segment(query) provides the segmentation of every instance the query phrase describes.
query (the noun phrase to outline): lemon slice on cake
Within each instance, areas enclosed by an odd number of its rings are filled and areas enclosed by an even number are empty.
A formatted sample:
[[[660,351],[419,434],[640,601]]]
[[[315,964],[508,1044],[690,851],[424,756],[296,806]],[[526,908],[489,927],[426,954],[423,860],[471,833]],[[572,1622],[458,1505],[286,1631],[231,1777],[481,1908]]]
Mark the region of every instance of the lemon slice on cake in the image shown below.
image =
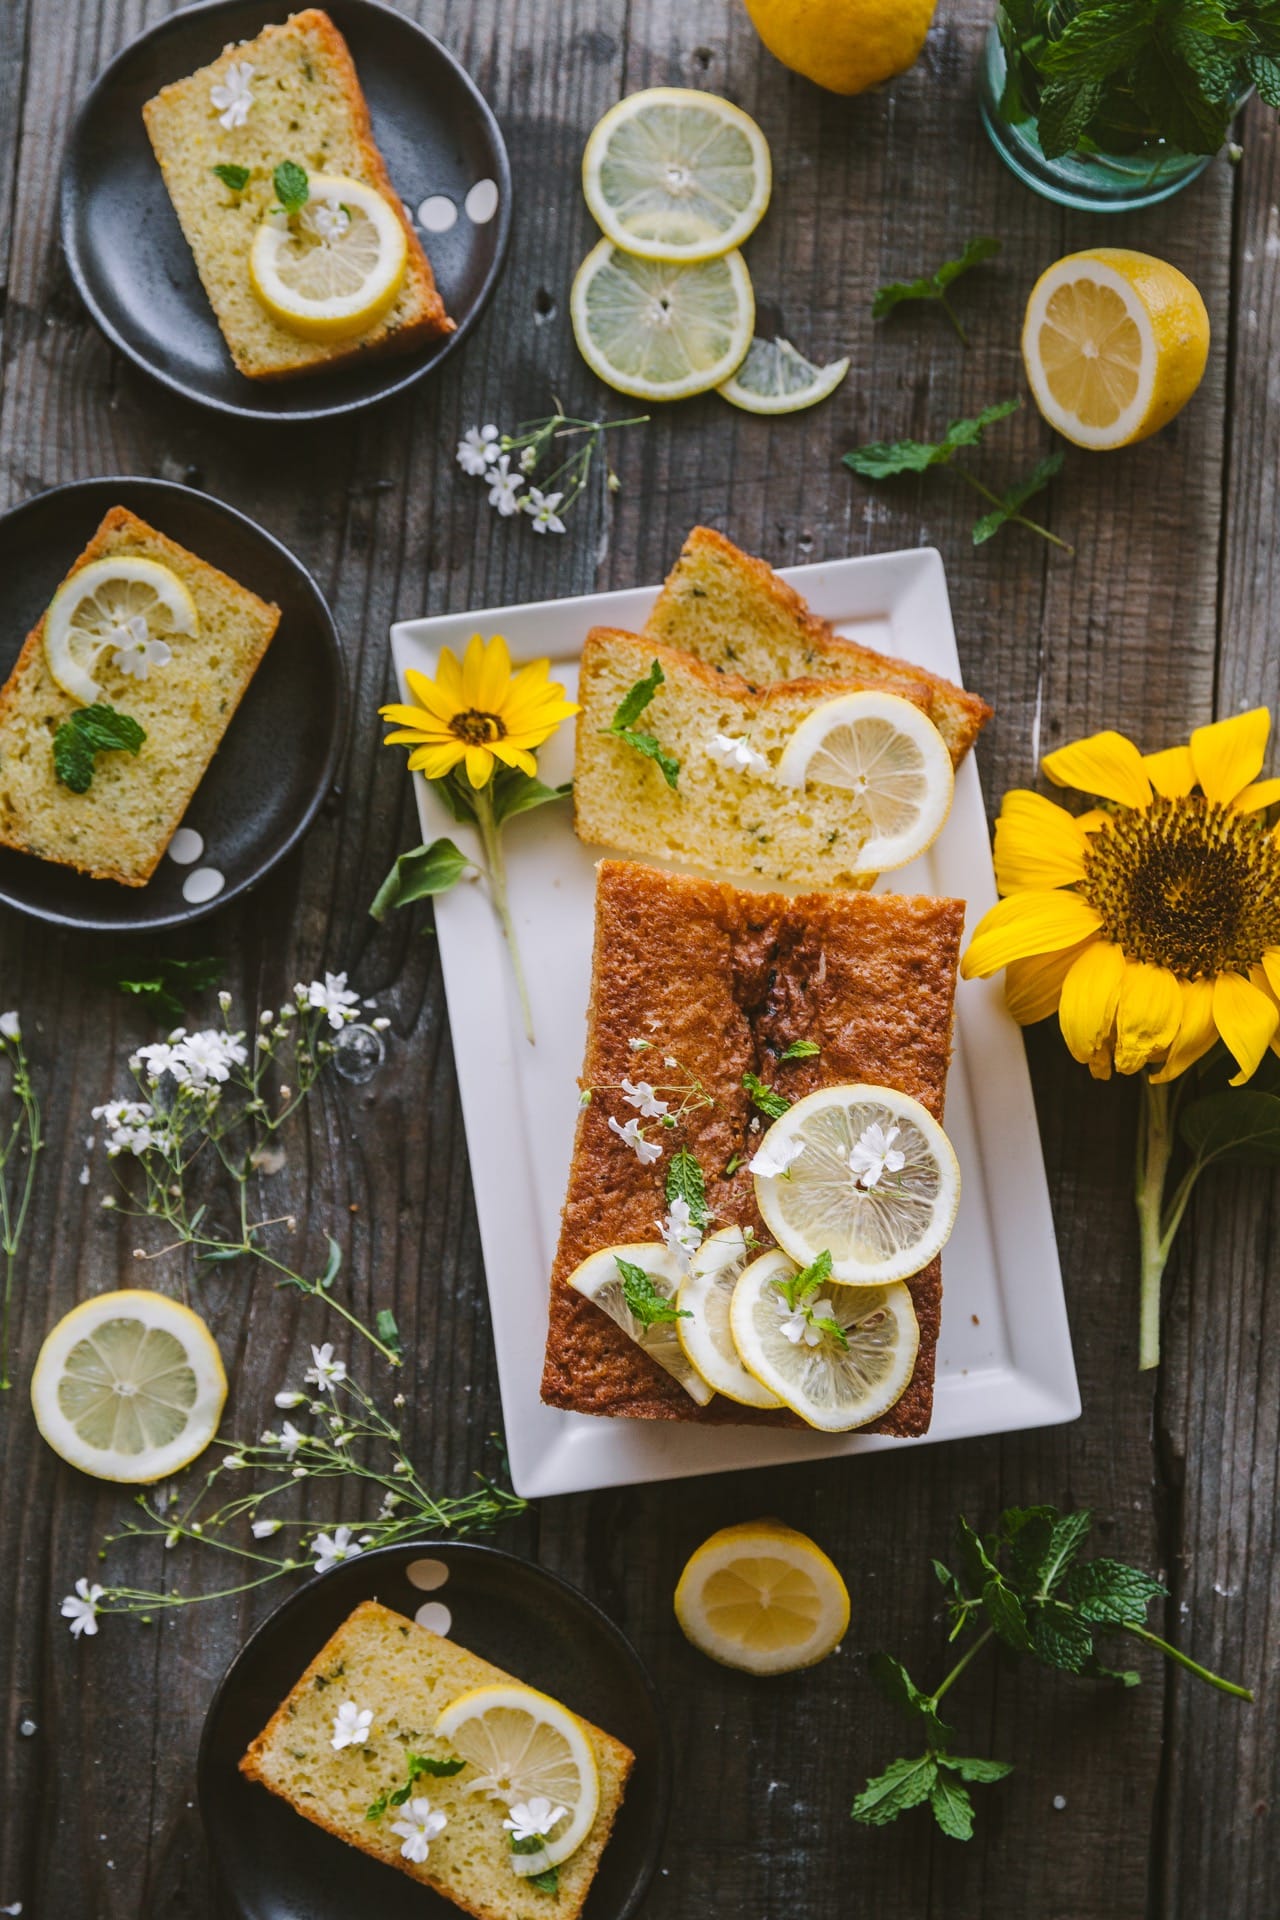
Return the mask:
[[[711,1400],[713,1389],[686,1357],[677,1333],[680,1311],[676,1298],[684,1274],[679,1261],[663,1242],[608,1246],[582,1262],[568,1278],[568,1284],[608,1315],[644,1352],[676,1380],[699,1406]]]
[[[273,317],[292,332],[321,341],[363,333],[373,327],[393,304],[404,278],[408,249],[403,222],[394,208],[378,192],[344,175],[313,174],[307,183],[308,199],[288,220],[276,211],[268,212],[253,238],[248,269],[254,290]]]
[[[591,212],[607,238],[634,256],[663,261],[704,262],[740,245],[757,226],[769,204],[772,162],[762,130],[745,112],[720,97],[698,90],[658,87],[623,98],[600,119],[587,141],[583,162],[584,193]]]
[[[641,259],[605,239],[596,246],[579,268],[571,293],[571,318],[578,347],[591,369],[615,390],[648,401],[675,400],[705,392],[723,383],[739,366],[751,343],[755,312],[754,294],[743,256],[735,250],[696,266]]]
[[[523,1876],[537,1875],[566,1861],[585,1840],[594,1822],[599,1802],[599,1777],[593,1752],[581,1723],[558,1702],[533,1689],[512,1682],[473,1689],[456,1698],[440,1714],[433,1732],[476,1770],[464,1782],[470,1791],[513,1806],[543,1797],[559,1812],[540,1850],[510,1853],[512,1871]]]
[[[789,1302],[783,1288],[801,1269],[780,1249],[751,1262],[737,1282],[731,1308],[731,1330],[743,1364],[766,1387],[811,1426],[826,1432],[845,1432],[881,1417],[900,1399],[912,1377],[919,1344],[919,1331],[909,1290],[901,1281],[880,1287],[850,1287],[827,1280],[798,1309]]]
[[[61,1457],[88,1474],[114,1482],[151,1483],[175,1473],[202,1452],[215,1435],[228,1390],[219,1350],[205,1322],[183,1304],[152,1291],[127,1289],[92,1297],[71,1310],[48,1335],[37,1358],[31,1385],[32,1404],[40,1434]]]
[[[949,751],[933,722],[913,702],[892,694],[858,690],[824,701],[801,722],[784,749],[776,771],[779,784],[801,790],[808,786],[847,791],[853,812],[865,832],[852,871],[875,875],[904,865],[931,846],[948,818],[954,791],[954,773]]]
[[[835,1649],[849,1626],[849,1593],[835,1565],[809,1537],[773,1519],[728,1526],[711,1535],[690,1557],[676,1589],[674,1604],[677,1621],[690,1642],[719,1663],[761,1675],[789,1672],[816,1664]]]
[[[756,1200],[770,1233],[800,1267],[808,1266],[825,1250],[832,1255],[831,1277],[844,1286],[880,1285],[915,1275],[939,1253],[950,1235],[958,1209],[961,1181],[955,1153],[941,1126],[918,1101],[893,1089],[868,1083],[825,1087],[795,1103],[765,1134],[759,1157],[786,1169],[782,1174],[755,1173]]]
[[[93,561],[72,574],[56,593],[43,620],[43,646],[49,672],[62,690],[87,706],[101,699],[104,690],[95,675],[102,664],[112,665],[117,654],[135,652],[150,642],[169,642],[196,634],[199,624],[196,604],[182,580],[166,566],[144,557],[124,554]]]
[[[742,410],[763,415],[784,415],[807,408],[829,397],[846,377],[851,361],[846,357],[820,367],[807,359],[783,338],[770,341],[754,339],[743,361],[731,378],[717,389],[723,398]]]
[[[782,1403],[745,1370],[737,1352],[730,1326],[730,1307],[736,1283],[746,1265],[760,1254],[760,1246],[739,1227],[731,1225],[707,1237],[692,1258],[690,1271],[680,1288],[675,1304],[688,1316],[676,1322],[677,1337],[686,1357],[709,1387],[742,1405],[774,1409]]]

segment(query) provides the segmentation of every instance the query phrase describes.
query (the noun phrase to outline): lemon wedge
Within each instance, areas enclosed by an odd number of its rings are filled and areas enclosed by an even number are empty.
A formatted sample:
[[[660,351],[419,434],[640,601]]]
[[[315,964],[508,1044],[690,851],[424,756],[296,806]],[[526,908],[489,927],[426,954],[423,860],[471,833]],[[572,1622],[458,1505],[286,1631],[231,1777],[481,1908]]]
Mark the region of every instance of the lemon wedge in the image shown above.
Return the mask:
[[[366,333],[391,307],[401,287],[407,260],[407,238],[399,213],[378,192],[347,176],[319,174],[310,176],[308,202],[290,219],[270,211],[255,232],[249,258],[249,274],[255,293],[276,320],[296,334],[320,341]]]
[[[845,1286],[878,1286],[915,1275],[941,1251],[952,1231],[959,1203],[961,1180],[955,1153],[941,1126],[918,1101],[891,1088],[863,1083],[825,1087],[801,1099],[770,1127],[761,1144],[762,1155],[786,1169],[782,1175],[755,1174],[756,1202],[773,1237],[799,1267],[807,1267],[825,1250],[832,1255],[831,1279]]]
[[[571,317],[578,348],[594,373],[617,391],[649,401],[676,400],[711,390],[725,381],[741,363],[751,343],[755,310],[753,289],[742,255],[735,250],[696,266],[641,259],[605,239],[594,248],[577,272],[571,294]]]
[[[196,604],[182,580],[163,564],[138,556],[121,555],[94,561],[77,571],[60,587],[45,614],[42,643],[49,672],[62,690],[87,706],[101,699],[104,689],[95,674],[116,664],[116,656],[135,654],[149,642],[169,642],[196,634],[199,624]]]
[[[68,1463],[97,1478],[124,1483],[151,1483],[177,1472],[202,1452],[215,1435],[228,1390],[219,1350],[206,1323],[182,1303],[152,1291],[127,1289],[96,1296],[75,1307],[57,1323],[40,1349],[30,1385],[37,1428],[53,1449]]]
[[[599,1779],[594,1755],[581,1722],[557,1701],[533,1689],[512,1682],[473,1689],[453,1700],[438,1717],[433,1732],[476,1770],[465,1782],[468,1789],[510,1806],[542,1796],[561,1812],[541,1850],[509,1854],[511,1869],[522,1877],[540,1874],[568,1859],[585,1840],[595,1819],[599,1801]]]
[[[677,1622],[692,1644],[721,1664],[762,1675],[794,1671],[818,1663],[835,1649],[847,1630],[851,1604],[845,1582],[828,1556],[807,1536],[773,1519],[728,1526],[711,1535],[691,1556],[677,1585],[674,1603]]]
[[[742,410],[763,415],[781,415],[803,410],[829,397],[845,379],[851,361],[846,357],[820,367],[808,360],[783,338],[772,341],[753,340],[746,356],[734,375],[717,389],[723,398]]]
[[[851,868],[857,874],[878,874],[907,864],[930,846],[946,823],[954,793],[954,772],[948,748],[930,718],[911,702],[889,692],[857,691],[822,702],[800,724],[782,752],[777,771],[778,783],[798,789],[808,785],[847,791],[854,819],[860,819],[864,835]]]
[[[743,1228],[731,1225],[707,1237],[692,1258],[689,1274],[680,1287],[675,1303],[688,1317],[676,1321],[677,1337],[687,1359],[708,1386],[740,1404],[762,1408],[777,1408],[781,1401],[745,1370],[738,1356],[728,1319],[735,1285],[745,1266],[761,1252],[758,1244],[745,1236]]]
[[[900,1281],[880,1287],[855,1287],[825,1282],[810,1303],[816,1324],[797,1324],[781,1288],[800,1269],[782,1250],[775,1250],[750,1263],[737,1283],[731,1307],[731,1330],[743,1364],[764,1385],[811,1426],[826,1432],[845,1432],[881,1417],[900,1399],[913,1375],[920,1333],[909,1289]]]
[[[600,1250],[581,1263],[569,1277],[568,1284],[603,1311],[660,1366],[673,1377],[698,1404],[704,1405],[711,1399],[713,1390],[687,1358],[677,1334],[679,1308],[675,1299],[684,1275],[678,1259],[662,1242],[611,1246]],[[647,1320],[634,1312],[628,1302],[624,1266],[639,1270],[646,1287],[656,1295],[655,1317]]]
[[[1023,360],[1036,403],[1048,423],[1077,445],[1098,450],[1117,449],[1145,439],[1168,423],[1194,394],[1203,376],[1210,343],[1210,322],[1201,294],[1184,274],[1160,258],[1126,249],[1102,247],[1067,256],[1048,268],[1035,285],[1028,303],[1022,339]]]
[[[715,95],[698,90],[658,87],[623,98],[600,119],[588,139],[583,160],[584,192],[590,211],[608,239],[631,254],[652,260],[704,262],[739,246],[758,225],[769,204],[772,177],[769,149],[761,129],[744,111]]]

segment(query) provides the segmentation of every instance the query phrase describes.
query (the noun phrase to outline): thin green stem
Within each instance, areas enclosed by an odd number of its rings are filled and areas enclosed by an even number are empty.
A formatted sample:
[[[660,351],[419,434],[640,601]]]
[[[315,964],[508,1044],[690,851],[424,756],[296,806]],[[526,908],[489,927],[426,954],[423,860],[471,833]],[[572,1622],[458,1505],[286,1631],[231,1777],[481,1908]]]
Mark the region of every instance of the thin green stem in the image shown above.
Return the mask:
[[[930,1698],[935,1709],[945,1694],[966,1669],[973,1659],[991,1639],[995,1630],[988,1626],[970,1645]]]
[[[1219,1690],[1251,1703],[1255,1697],[1251,1689],[1227,1680],[1204,1667],[1156,1634],[1137,1624],[1129,1624],[1126,1630],[1156,1648],[1172,1661]]]
[[[963,346],[967,349],[970,344],[969,338],[947,294],[944,292],[938,295],[941,304],[952,326]]]
[[[1195,1184],[1206,1163],[1194,1158],[1166,1205],[1165,1195],[1170,1165],[1176,1142],[1176,1117],[1185,1087],[1185,1078],[1169,1083],[1155,1084],[1149,1074],[1143,1076],[1143,1091],[1137,1139],[1134,1194],[1140,1229],[1140,1298],[1139,1369],[1148,1370],[1159,1365],[1162,1280],[1169,1255]]]
[[[1041,524],[1020,512],[1009,512],[1005,501],[969,470],[952,461],[951,466],[953,471],[979,493],[989,504],[1006,512],[1009,520],[1034,532],[1069,555],[1074,555],[1075,548]]]
[[[520,1004],[526,1038],[531,1045],[535,1043],[532,1015],[525,975],[516,932],[510,911],[505,868],[499,831],[494,814],[491,788],[488,784],[471,795],[483,846],[491,898],[501,924],[511,958]]]

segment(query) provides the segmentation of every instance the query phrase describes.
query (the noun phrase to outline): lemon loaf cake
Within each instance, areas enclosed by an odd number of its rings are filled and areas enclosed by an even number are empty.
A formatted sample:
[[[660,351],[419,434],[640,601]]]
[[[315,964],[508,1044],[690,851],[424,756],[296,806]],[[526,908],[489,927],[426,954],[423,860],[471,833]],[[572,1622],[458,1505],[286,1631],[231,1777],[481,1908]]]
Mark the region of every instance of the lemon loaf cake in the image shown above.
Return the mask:
[[[331,1834],[413,1877],[481,1920],[575,1920],[587,1896],[621,1804],[634,1756],[623,1743],[459,1646],[372,1600],[358,1605],[316,1656],[240,1761],[240,1769]],[[547,1871],[520,1822],[531,1810],[548,1821],[551,1854],[584,1829],[573,1851]],[[520,1764],[532,1736],[539,1769],[522,1780]]]
[[[608,859],[599,866],[593,970],[581,1087],[591,1096],[580,1112],[551,1285],[542,1399],[555,1406],[596,1415],[719,1423],[801,1425],[787,1409],[757,1410],[718,1394],[701,1405],[628,1332],[570,1284],[570,1276],[600,1249],[654,1241],[667,1204],[667,1178],[677,1151],[691,1153],[703,1173],[706,1209],[716,1228],[751,1228],[762,1249],[769,1245],[749,1165],[769,1124],[745,1076],[785,1109],[822,1088],[856,1082],[892,1088],[917,1100],[941,1122],[951,1047],[954,990],[965,906],[959,900],[827,892],[791,899]],[[898,1402],[868,1430],[918,1436],[929,1427],[941,1302],[941,1266],[937,1257],[907,1282],[920,1335],[913,1372]],[[678,1125],[641,1117],[642,1082],[661,1093]]]
[[[672,648],[602,627],[589,634],[582,653],[573,791],[576,831],[586,842],[778,884],[815,888],[870,885],[878,872],[904,863],[936,837],[950,806],[954,776],[946,747],[922,708],[923,693],[906,682],[897,694],[854,689],[851,694],[883,767],[897,767],[885,812],[872,792],[856,788],[866,752],[845,725],[849,702],[830,681],[791,679],[759,688]],[[842,740],[855,762],[844,768],[817,741]]]
[[[237,368],[251,378],[267,379],[306,374],[363,353],[407,351],[453,328],[434,282],[431,267],[373,139],[367,107],[346,43],[326,13],[310,8],[244,42],[231,45],[207,67],[162,89],[143,108],[147,131],[199,274]],[[255,242],[261,232],[270,248],[289,242],[286,215],[292,215],[299,247],[333,270],[320,284],[341,297],[341,311],[319,312],[286,325],[264,302]],[[296,189],[310,200],[278,212],[282,163],[303,175]]]
[[[741,551],[719,532],[697,526],[688,537],[644,629],[647,637],[694,654],[712,668],[741,677],[755,688],[793,679],[836,680],[851,685],[898,690],[906,680],[942,735],[957,766],[992,713],[982,699],[925,670],[838,635],[830,625],[813,614],[801,596],[762,561]]]
[[[129,886],[142,886],[152,876],[277,628],[280,611],[121,507],[109,511],[25,643],[0,697],[0,843]]]

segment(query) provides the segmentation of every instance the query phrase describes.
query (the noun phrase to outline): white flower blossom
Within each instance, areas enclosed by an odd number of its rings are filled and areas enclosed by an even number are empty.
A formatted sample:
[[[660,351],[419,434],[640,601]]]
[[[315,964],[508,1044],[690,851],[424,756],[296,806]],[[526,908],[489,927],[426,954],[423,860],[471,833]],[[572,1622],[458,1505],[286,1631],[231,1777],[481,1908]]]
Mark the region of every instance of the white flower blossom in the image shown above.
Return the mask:
[[[280,1531],[283,1523],[278,1519],[260,1518],[254,1520],[251,1524],[252,1535],[257,1539],[265,1539]]]
[[[509,1809],[509,1817],[503,1820],[503,1827],[510,1832],[516,1842],[548,1837],[553,1827],[567,1815],[567,1809],[542,1796],[533,1796],[528,1801],[513,1803]]]
[[[335,194],[330,194],[324,201],[310,203],[310,221],[314,231],[326,245],[342,237],[350,226],[350,215]]]
[[[280,1436],[272,1436],[272,1443],[280,1446],[286,1458],[293,1459],[305,1436],[297,1429],[291,1421],[286,1420],[282,1424]],[[263,1439],[265,1444],[268,1437],[264,1434]]]
[[[652,1084],[646,1081],[634,1082],[625,1078],[620,1083],[626,1101],[644,1117],[661,1117],[668,1112],[668,1103],[658,1099]]]
[[[15,1010],[11,1010],[0,1014],[0,1035],[4,1040],[19,1041],[21,1037],[19,1013]]]
[[[872,1123],[863,1130],[850,1152],[848,1163],[858,1186],[869,1191],[876,1186],[885,1173],[897,1173],[905,1166],[905,1154],[892,1144],[900,1137],[900,1128],[891,1124],[886,1133],[879,1123]]]
[[[347,975],[345,971],[335,974],[326,971],[323,982],[314,980],[304,987],[299,988],[300,995],[305,995],[304,1005],[324,1012],[332,1029],[337,1031],[358,1015],[350,1010],[359,1006],[359,995],[347,987]]]
[[[219,113],[219,125],[229,131],[244,125],[254,100],[250,84],[255,71],[254,66],[245,60],[230,63],[226,71],[224,80],[213,84],[210,91],[211,104]]]
[[[285,1389],[276,1393],[274,1397],[274,1405],[283,1410],[291,1409],[303,1404],[307,1396],[299,1391]]]
[[[120,1099],[92,1108],[92,1118],[104,1121],[107,1130],[106,1151],[112,1159],[124,1151],[140,1155],[158,1144],[160,1137],[158,1118],[151,1104]]]
[[[149,637],[144,618],[134,615],[128,624],[131,631],[128,641],[117,648],[112,658],[112,664],[120,672],[141,682],[147,681],[152,667],[162,668],[171,663],[173,656],[172,648],[162,639]],[[131,630],[139,625],[143,629],[140,637]]]
[[[97,1604],[104,1592],[103,1586],[96,1584],[90,1585],[83,1576],[75,1581],[75,1593],[64,1597],[60,1609],[61,1616],[70,1621],[70,1629],[74,1637],[78,1638],[82,1635],[94,1636],[98,1633],[97,1617],[99,1609]]]
[[[782,1138],[772,1142],[772,1132],[764,1141],[748,1164],[748,1172],[763,1178],[787,1177],[791,1166],[804,1151],[804,1139]]]
[[[633,1117],[623,1127],[612,1115],[608,1122],[609,1128],[636,1154],[642,1165],[648,1165],[660,1158],[662,1150],[660,1144],[646,1141],[640,1131],[638,1120]]]
[[[834,1308],[829,1300],[821,1299],[791,1308],[780,1294],[775,1301],[775,1307],[782,1319],[780,1330],[786,1339],[794,1345],[803,1344],[811,1349],[819,1346],[824,1336],[822,1330],[813,1324],[814,1319],[834,1319]]]
[[[509,455],[503,454],[491,466],[485,477],[489,485],[488,503],[503,517],[510,517],[520,510],[522,503],[520,494],[521,474],[509,472]]]
[[[409,1801],[400,1818],[391,1824],[390,1831],[403,1841],[400,1851],[403,1858],[415,1864],[422,1864],[427,1860],[430,1842],[442,1832],[447,1824],[447,1816],[442,1812],[433,1809],[427,1797],[415,1797]]]
[[[768,771],[768,760],[753,748],[745,738],[716,733],[705,743],[705,751],[717,764],[729,771],[759,775]]]
[[[519,463],[520,471],[526,475],[532,473],[538,464],[538,451],[534,445],[529,445],[522,450]]]
[[[549,532],[559,534],[565,533],[565,523],[555,510],[562,503],[563,493],[555,492],[545,495],[536,487],[530,487],[529,492],[520,504],[532,518],[534,532],[540,534]]]
[[[326,1572],[339,1563],[359,1555],[367,1542],[368,1536],[357,1542],[353,1537],[353,1529],[347,1525],[339,1525],[331,1536],[328,1532],[317,1533],[310,1548],[315,1558],[315,1571],[321,1573]]]
[[[628,1047],[633,1052],[638,1052],[649,1049],[652,1043],[643,1037],[633,1036],[628,1039]]]
[[[671,1203],[665,1219],[659,1221],[659,1231],[668,1249],[679,1261],[686,1270],[691,1257],[701,1245],[704,1231],[692,1220],[688,1201],[678,1195]]]
[[[369,1708],[361,1709],[354,1700],[347,1700],[340,1704],[334,1720],[331,1744],[334,1750],[339,1751],[349,1746],[363,1744],[367,1741],[373,1718],[373,1710]]]
[[[312,1346],[313,1367],[306,1370],[304,1378],[322,1392],[331,1391],[348,1377],[345,1361],[333,1359],[334,1349],[332,1343],[326,1343],[320,1347]]]
[[[468,475],[475,477],[485,475],[498,454],[500,435],[496,425],[487,424],[482,427],[469,427],[457,444],[456,457],[458,463]]]
[[[233,1066],[244,1065],[248,1058],[243,1035],[206,1030],[189,1035],[180,1027],[165,1041],[142,1047],[135,1056],[151,1083],[156,1084],[166,1072],[179,1084],[201,1090],[228,1081]]]

